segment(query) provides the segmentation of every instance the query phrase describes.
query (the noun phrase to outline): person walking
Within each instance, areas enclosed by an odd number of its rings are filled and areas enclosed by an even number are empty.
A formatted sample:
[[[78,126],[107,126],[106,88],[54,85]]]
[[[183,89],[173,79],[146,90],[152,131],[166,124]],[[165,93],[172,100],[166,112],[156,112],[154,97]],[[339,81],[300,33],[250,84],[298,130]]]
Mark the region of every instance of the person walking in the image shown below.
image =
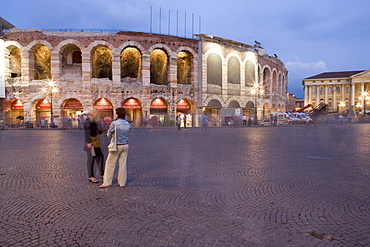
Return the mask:
[[[99,135],[103,133],[99,128],[93,113],[87,113],[86,119],[84,121],[84,150],[86,151],[87,159],[87,163],[88,178],[90,182],[95,183],[100,182],[95,178],[94,171],[94,163],[96,162],[99,171],[102,179],[104,175],[104,156],[101,149]]]
[[[206,131],[208,124],[208,117],[206,113],[204,113],[204,115],[202,117],[202,132],[206,132]]]
[[[187,117],[185,113],[183,116],[184,130],[186,130],[187,121]]]
[[[119,167],[117,179],[119,187],[125,187],[127,180],[127,158],[129,146],[128,143],[129,123],[125,119],[126,113],[124,108],[116,108],[115,111],[116,111],[117,119],[112,122],[107,132],[108,139],[114,138],[117,145],[117,151],[109,151],[105,166],[105,170],[104,175],[103,184],[98,187],[102,188],[111,187],[112,185],[113,176],[117,161],[118,160]]]

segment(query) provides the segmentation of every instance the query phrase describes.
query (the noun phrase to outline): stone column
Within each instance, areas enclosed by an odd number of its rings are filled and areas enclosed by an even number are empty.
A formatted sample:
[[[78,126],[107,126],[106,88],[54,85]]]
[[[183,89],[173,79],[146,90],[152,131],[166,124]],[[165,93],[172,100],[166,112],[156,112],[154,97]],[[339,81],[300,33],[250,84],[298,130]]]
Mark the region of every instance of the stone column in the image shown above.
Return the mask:
[[[31,66],[35,66],[34,65],[33,61],[31,64],[31,57],[32,57],[29,50],[27,50],[23,47],[21,50],[21,67],[22,81],[22,85],[27,86],[29,85],[31,79],[30,70]]]
[[[145,53],[143,53],[142,58],[142,64],[141,73],[143,86],[150,86],[150,55]]]
[[[320,86],[316,86],[317,90],[316,93],[316,104],[317,106],[320,102]]]
[[[176,87],[177,85],[177,54],[172,52],[169,58],[168,73],[168,85],[172,87]]]
[[[121,81],[121,76],[120,59],[120,54],[118,49],[114,49],[112,52],[112,77],[113,85],[120,85]]]
[[[82,51],[81,49],[82,55],[82,84],[85,86],[89,86],[91,82],[92,74],[91,75],[92,70],[91,65],[91,57],[90,50],[84,49]]]
[[[227,67],[228,69],[227,63],[226,61],[222,61],[222,95],[228,95],[228,90],[227,73]]]
[[[328,85],[324,85],[324,103],[327,104],[328,104]]]
[[[51,80],[59,80],[61,76],[62,68],[61,60],[61,56],[59,52],[60,51],[53,51],[55,50],[51,51]]]
[[[337,107],[337,93],[336,86],[337,85],[333,84],[333,109],[335,109],[336,111]]]

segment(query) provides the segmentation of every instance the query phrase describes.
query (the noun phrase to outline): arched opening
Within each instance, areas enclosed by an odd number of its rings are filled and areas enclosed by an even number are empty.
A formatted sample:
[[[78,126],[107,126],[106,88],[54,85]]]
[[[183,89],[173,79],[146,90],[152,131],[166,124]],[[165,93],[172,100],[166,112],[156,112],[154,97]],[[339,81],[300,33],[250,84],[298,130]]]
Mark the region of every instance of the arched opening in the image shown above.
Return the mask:
[[[126,47],[121,53],[121,78],[140,78],[141,76],[141,54],[139,50],[137,48],[133,47]]]
[[[265,94],[269,94],[270,92],[270,80],[271,82],[270,70],[267,68],[266,67],[263,71],[263,86],[265,91],[264,92]]]
[[[228,62],[228,74],[227,72],[228,78],[228,94],[235,95],[240,95],[240,65],[239,60],[235,57],[231,57]]]
[[[31,48],[31,53],[33,53],[33,59],[31,59],[30,74],[31,78],[35,80],[51,79],[51,55],[50,51],[48,47],[44,45],[35,45],[32,50]]]
[[[222,106],[220,102],[218,100],[214,99],[212,100],[211,100],[203,110],[203,114],[204,113],[208,114],[209,126],[220,126],[221,124],[221,110]]]
[[[110,49],[106,46],[100,45],[93,49],[91,61],[92,65],[92,78],[107,78],[112,79],[112,53]]]
[[[107,117],[113,118],[113,106],[111,102],[107,99],[105,98],[101,98],[97,100],[96,100],[93,105],[94,110],[96,110],[98,114],[99,119],[103,119],[102,120]]]
[[[180,84],[191,84],[191,80],[192,62],[192,56],[190,52],[186,51],[182,51],[178,53],[177,62],[177,83]]]
[[[4,75],[8,78],[13,78],[20,77],[21,75],[21,66],[22,62],[21,55],[21,51],[18,47],[14,46],[9,46],[5,51],[5,58],[9,59],[6,66],[7,68],[8,74],[6,74]]]
[[[191,105],[188,100],[183,99],[179,101],[176,107],[176,112],[177,116],[180,120],[180,127],[184,127],[186,124],[186,127],[191,127],[192,125],[192,118],[193,118],[191,114]]]
[[[152,101],[152,102],[150,106],[150,117],[149,124],[153,127],[170,126],[169,120],[168,117],[168,105],[166,101],[161,98],[157,98]]]
[[[168,83],[167,81],[168,59],[167,55],[163,50],[159,49],[155,49],[151,52],[150,57],[150,82],[154,84],[161,85],[167,85]]]
[[[219,55],[214,53],[210,53],[207,59],[207,93],[212,94],[222,94],[222,61]]]
[[[20,99],[12,99],[7,102],[5,110],[6,112],[6,117],[5,124],[6,124],[11,127],[20,127],[24,126],[24,106]]]
[[[126,120],[132,124],[134,126],[142,126],[142,104],[137,99],[133,98],[128,98],[123,102],[122,107],[125,108],[126,112]]]
[[[44,99],[39,99],[41,100],[38,100],[35,107],[36,111],[36,124],[43,128],[47,128],[48,127],[48,123],[51,123],[50,119],[51,115],[51,104],[48,100]]]
[[[252,61],[248,60],[246,63],[245,68],[245,86],[248,87],[253,87],[255,80],[255,67]]]
[[[63,128],[82,128],[83,121],[82,120],[81,114],[83,110],[83,107],[79,100],[75,99],[76,98],[70,98],[72,99],[68,99],[63,103],[62,108],[62,117],[61,119]]]
[[[79,48],[75,45],[68,45],[64,47],[64,49],[60,52],[62,53],[61,70],[61,78],[65,80],[72,79],[68,81],[70,81],[81,80],[82,76],[82,59],[81,54],[82,54]]]

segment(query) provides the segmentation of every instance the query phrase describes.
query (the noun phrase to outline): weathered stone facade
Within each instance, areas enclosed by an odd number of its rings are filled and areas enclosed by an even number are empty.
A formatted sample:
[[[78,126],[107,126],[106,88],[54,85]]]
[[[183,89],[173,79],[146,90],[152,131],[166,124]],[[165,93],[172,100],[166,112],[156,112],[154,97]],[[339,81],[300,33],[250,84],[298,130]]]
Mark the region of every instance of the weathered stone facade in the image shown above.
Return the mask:
[[[61,123],[63,117],[76,117],[84,110],[97,110],[101,117],[112,116],[114,108],[123,106],[126,100],[133,98],[136,102],[131,110],[129,105],[124,106],[129,110],[129,120],[139,126],[143,126],[152,116],[159,115],[160,124],[169,125],[179,111],[191,115],[195,115],[195,108],[198,104],[198,65],[197,61],[198,41],[170,36],[143,33],[125,32],[114,33],[56,32],[33,30],[15,30],[7,34],[5,61],[6,66],[5,71],[7,98],[6,110],[8,113],[7,122],[13,123],[16,116],[10,113],[15,99],[19,99],[23,105],[24,117],[26,121],[39,123],[41,119],[50,117],[50,110],[37,107],[41,100],[45,99],[50,102],[52,96],[53,111],[56,124]],[[53,95],[46,95],[41,90],[50,80],[55,81],[59,91]],[[69,99],[77,99],[82,105],[73,109],[65,107]],[[123,60],[125,55],[136,60],[133,66]],[[151,103],[157,98],[161,99],[164,105],[157,107]],[[98,103],[102,98],[111,104],[102,105]],[[181,110],[177,109],[178,104],[181,100],[185,101]],[[184,63],[179,62],[179,53],[182,60],[188,61]],[[178,71],[182,72],[182,78],[178,78]],[[159,58],[152,54],[159,53]],[[129,74],[125,78],[121,74]],[[131,52],[124,52],[131,48]],[[156,79],[160,80],[153,83]]]
[[[171,36],[136,32],[101,33],[28,30],[14,29],[6,34],[5,45],[5,63],[4,76],[6,81],[5,124],[16,125],[21,121],[18,117],[24,117],[24,122],[31,122],[39,125],[44,120],[53,121],[63,127],[68,119],[76,120],[83,110],[96,110],[100,117],[113,117],[113,109],[117,107],[126,107],[128,120],[135,126],[173,126],[178,115],[187,115],[187,126],[198,126],[202,112],[209,112],[213,124],[217,126],[227,124],[229,117],[245,115],[249,117],[255,116],[256,103],[259,121],[271,112],[286,110],[287,71],[279,58],[266,55],[263,48],[207,35],[197,35],[195,40]],[[260,92],[253,94],[252,89],[257,86]],[[55,86],[59,90],[53,94],[50,90]],[[47,92],[42,91],[43,87]]]
[[[208,35],[198,35],[202,45],[201,50],[202,54],[201,65],[201,85],[200,90],[202,98],[202,106],[212,120],[212,124],[216,126],[225,125],[235,116],[244,115],[248,118],[252,118],[256,117],[261,120],[269,116],[271,112],[285,111],[287,102],[287,71],[283,63],[275,56],[273,57],[266,54],[262,47],[257,45],[252,46],[234,41]],[[255,111],[257,104],[257,115]]]

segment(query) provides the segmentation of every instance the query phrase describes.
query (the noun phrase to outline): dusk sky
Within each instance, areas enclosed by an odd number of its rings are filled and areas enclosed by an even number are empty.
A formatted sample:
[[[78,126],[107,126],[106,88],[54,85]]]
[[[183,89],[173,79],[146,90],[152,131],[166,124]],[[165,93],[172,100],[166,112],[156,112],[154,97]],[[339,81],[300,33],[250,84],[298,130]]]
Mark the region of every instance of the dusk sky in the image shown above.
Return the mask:
[[[288,92],[303,98],[302,79],[324,72],[333,71],[370,70],[370,0],[364,0],[265,0],[261,1],[239,0],[217,1],[188,0],[184,1],[171,0],[139,0],[135,1],[121,0],[2,0],[0,6],[0,16],[18,28],[25,29],[96,29],[151,32],[158,33],[191,37],[192,32],[212,35],[253,45],[255,40],[259,42],[269,55],[277,54],[284,63],[288,70]],[[152,8],[152,23],[150,16]]]

